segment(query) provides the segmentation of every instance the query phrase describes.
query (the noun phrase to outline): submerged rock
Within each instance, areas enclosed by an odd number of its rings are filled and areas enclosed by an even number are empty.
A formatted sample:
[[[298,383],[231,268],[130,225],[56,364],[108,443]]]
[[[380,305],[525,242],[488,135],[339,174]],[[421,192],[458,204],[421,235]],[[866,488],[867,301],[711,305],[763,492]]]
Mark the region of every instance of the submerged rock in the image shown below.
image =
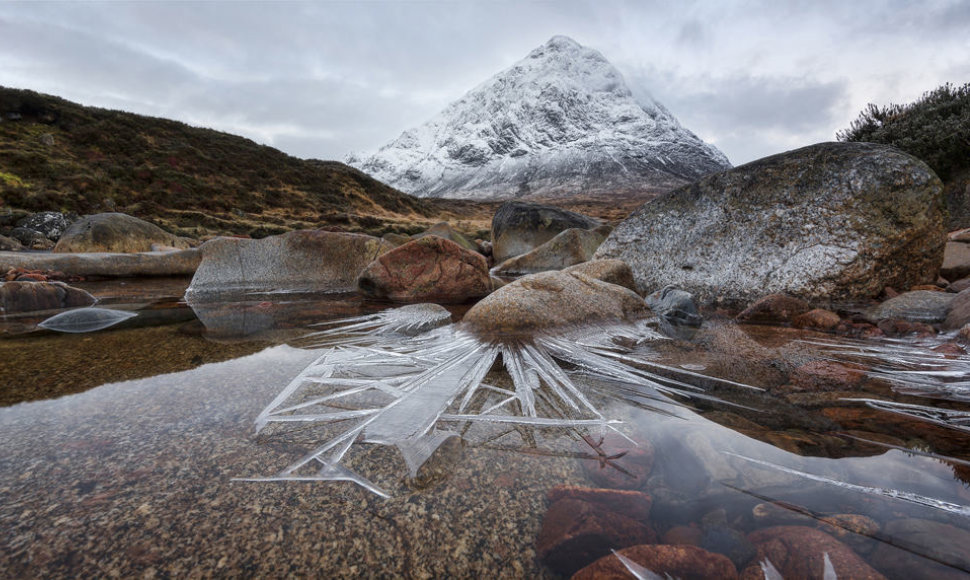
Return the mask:
[[[567,497],[554,502],[545,514],[536,543],[536,548],[539,558],[552,569],[567,576],[609,553],[613,549],[656,541],[656,534],[648,525],[594,503]]]
[[[0,282],[0,312],[8,314],[58,309],[92,305],[97,301],[92,295],[85,291],[60,282],[15,282]]]
[[[608,225],[591,230],[572,228],[563,231],[547,242],[524,254],[512,257],[504,261],[495,268],[496,272],[503,274],[523,274],[554,270],[560,270],[570,266],[589,261],[599,246],[605,239],[609,232]]]
[[[511,257],[526,253],[547,242],[561,232],[571,228],[590,229],[598,227],[601,223],[592,218],[562,209],[538,204],[510,201],[501,205],[493,217],[491,232],[494,261],[499,264]]]
[[[759,554],[758,560],[768,559],[781,574],[783,578],[823,578],[824,555],[827,554],[837,577],[843,579],[854,579],[885,580],[884,576],[870,566],[850,548],[833,537],[819,530],[803,526],[779,526],[754,531],[747,538],[757,547]],[[760,565],[752,562],[742,573],[741,578],[764,578]]]
[[[465,327],[479,334],[518,334],[582,324],[592,324],[614,322],[628,322],[649,316],[650,311],[644,301],[633,291],[574,272],[544,272],[523,277],[493,292],[467,312],[462,322]]]
[[[737,315],[737,320],[755,324],[785,324],[792,323],[794,318],[809,311],[812,307],[803,300],[783,294],[772,294],[758,300]]]
[[[966,578],[966,571],[970,569],[970,531],[949,524],[916,518],[907,518],[891,521],[885,526],[884,535],[888,541],[881,543],[872,554],[872,561],[874,566],[896,577],[917,580],[943,580]],[[894,546],[898,542],[904,545],[913,545],[922,547],[920,552],[928,557],[921,556]]]
[[[616,552],[634,565],[642,567],[661,578],[706,579],[733,580],[738,577],[737,570],[728,558],[720,554],[711,553],[699,547],[688,545],[639,545],[619,550]],[[628,580],[632,575],[628,567],[614,553],[603,557],[576,573],[571,580]],[[643,572],[642,578],[651,578]]]
[[[357,277],[364,268],[381,254],[391,249],[389,244],[378,238],[365,235],[311,230],[300,230],[260,239],[218,238],[207,242],[200,248],[202,260],[186,293],[187,300],[202,301],[235,294],[283,292],[354,292],[357,287]]]
[[[143,220],[121,213],[103,213],[83,217],[69,226],[52,251],[60,253],[85,252],[117,252],[126,253],[151,251],[153,243],[183,249],[191,247],[190,241],[166,232],[157,226]]]
[[[596,258],[622,258],[632,266],[639,290],[649,292],[672,284],[697,295],[699,299],[743,303],[771,293],[787,293],[804,299],[847,300],[876,296],[887,286],[906,288],[936,281],[945,241],[941,182],[924,163],[891,147],[866,143],[824,143],[765,158],[700,180],[644,204],[614,230],[596,253]]]
[[[487,295],[491,288],[487,260],[480,254],[463,248],[457,243],[431,234],[407,243],[379,256],[362,271],[357,280],[357,288],[365,296],[399,302],[462,302]]]

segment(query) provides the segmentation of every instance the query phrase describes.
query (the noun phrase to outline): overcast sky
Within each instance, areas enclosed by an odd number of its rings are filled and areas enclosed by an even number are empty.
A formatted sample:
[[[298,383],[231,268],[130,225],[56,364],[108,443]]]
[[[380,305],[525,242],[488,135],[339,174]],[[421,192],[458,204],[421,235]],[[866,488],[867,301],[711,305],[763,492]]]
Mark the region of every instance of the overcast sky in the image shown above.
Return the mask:
[[[970,83],[970,0],[871,1],[865,0],[811,1],[543,1],[457,0],[273,2],[0,2],[0,85],[54,94],[81,103],[170,118],[242,135],[303,158],[342,159],[351,151],[369,152],[429,118],[476,85],[514,63],[558,33],[601,51],[625,76],[629,84],[650,93],[698,136],[720,148],[734,164],[833,138],[868,103],[908,102],[945,82]]]

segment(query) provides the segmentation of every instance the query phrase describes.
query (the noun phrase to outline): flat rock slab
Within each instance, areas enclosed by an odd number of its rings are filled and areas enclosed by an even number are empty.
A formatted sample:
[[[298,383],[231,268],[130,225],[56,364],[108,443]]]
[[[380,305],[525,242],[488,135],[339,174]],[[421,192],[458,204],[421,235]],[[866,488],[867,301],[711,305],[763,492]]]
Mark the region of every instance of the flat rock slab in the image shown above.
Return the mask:
[[[380,255],[394,247],[387,242],[367,235],[311,230],[300,230],[261,239],[219,238],[207,242],[200,247],[202,260],[186,293],[187,301],[221,300],[230,295],[288,292],[301,293],[329,293],[352,292],[357,289],[357,277],[366,266]]]
[[[201,260],[201,253],[196,249],[165,252],[115,253],[94,252],[90,253],[53,253],[0,251],[0,271],[6,271],[12,268],[21,268],[29,270],[49,270],[58,271],[70,276],[101,277],[189,276],[195,272]]]

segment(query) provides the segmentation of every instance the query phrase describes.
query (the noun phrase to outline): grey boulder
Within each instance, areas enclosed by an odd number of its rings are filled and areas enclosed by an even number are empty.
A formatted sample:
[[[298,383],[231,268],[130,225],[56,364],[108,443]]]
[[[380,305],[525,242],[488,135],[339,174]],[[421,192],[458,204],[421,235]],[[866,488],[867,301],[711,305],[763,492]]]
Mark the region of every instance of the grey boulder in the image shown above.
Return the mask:
[[[491,231],[494,261],[498,264],[511,257],[526,253],[550,240],[561,232],[571,228],[590,229],[598,227],[600,222],[592,218],[562,209],[538,204],[511,201],[501,205],[493,217]]]
[[[702,299],[740,305],[771,293],[785,293],[809,300],[847,300],[877,296],[886,286],[904,288],[936,281],[945,242],[942,182],[922,161],[891,147],[866,143],[824,143],[765,158],[725,172],[714,174],[644,204],[614,230],[597,252],[594,258],[620,258],[631,264],[639,291],[648,293],[672,284]]]

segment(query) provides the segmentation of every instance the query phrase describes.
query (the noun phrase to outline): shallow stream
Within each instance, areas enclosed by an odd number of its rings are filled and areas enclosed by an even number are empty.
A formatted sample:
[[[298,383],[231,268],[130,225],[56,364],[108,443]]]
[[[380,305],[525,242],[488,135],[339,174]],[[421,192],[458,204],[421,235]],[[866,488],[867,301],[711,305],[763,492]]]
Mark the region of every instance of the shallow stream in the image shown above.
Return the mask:
[[[101,307],[138,312],[135,317],[97,333],[62,334],[34,328],[43,317],[0,318],[0,449],[0,575],[13,578],[80,576],[119,577],[271,576],[384,577],[562,577],[539,557],[537,543],[554,485],[641,490],[653,498],[645,521],[660,542],[689,541],[730,557],[741,570],[759,561],[743,534],[779,526],[822,529],[888,578],[970,577],[970,356],[944,338],[859,342],[818,333],[711,320],[695,332],[674,337],[657,323],[626,329],[599,328],[581,336],[545,337],[534,345],[488,343],[438,328],[431,339],[381,332],[383,306],[344,296],[321,300],[280,294],[243,302],[191,308],[180,300],[188,279],[78,284],[101,298]],[[412,410],[427,415],[428,428],[401,419],[406,394],[419,391],[445,411]],[[272,404],[301,375],[315,380],[314,392],[287,409]],[[323,466],[320,479],[299,480],[288,468],[310,458]],[[310,456],[347,433],[340,456]],[[378,418],[358,434],[348,412]],[[790,550],[791,558],[818,558],[817,577],[822,578],[822,555]],[[437,393],[453,378],[471,389]],[[428,433],[439,438],[424,452],[402,444],[426,443]],[[469,378],[462,369],[478,362],[484,375]],[[315,401],[328,410],[305,420]],[[340,392],[343,406],[319,402]],[[257,419],[269,417],[268,426],[257,433]],[[466,308],[451,309],[457,322]]]

